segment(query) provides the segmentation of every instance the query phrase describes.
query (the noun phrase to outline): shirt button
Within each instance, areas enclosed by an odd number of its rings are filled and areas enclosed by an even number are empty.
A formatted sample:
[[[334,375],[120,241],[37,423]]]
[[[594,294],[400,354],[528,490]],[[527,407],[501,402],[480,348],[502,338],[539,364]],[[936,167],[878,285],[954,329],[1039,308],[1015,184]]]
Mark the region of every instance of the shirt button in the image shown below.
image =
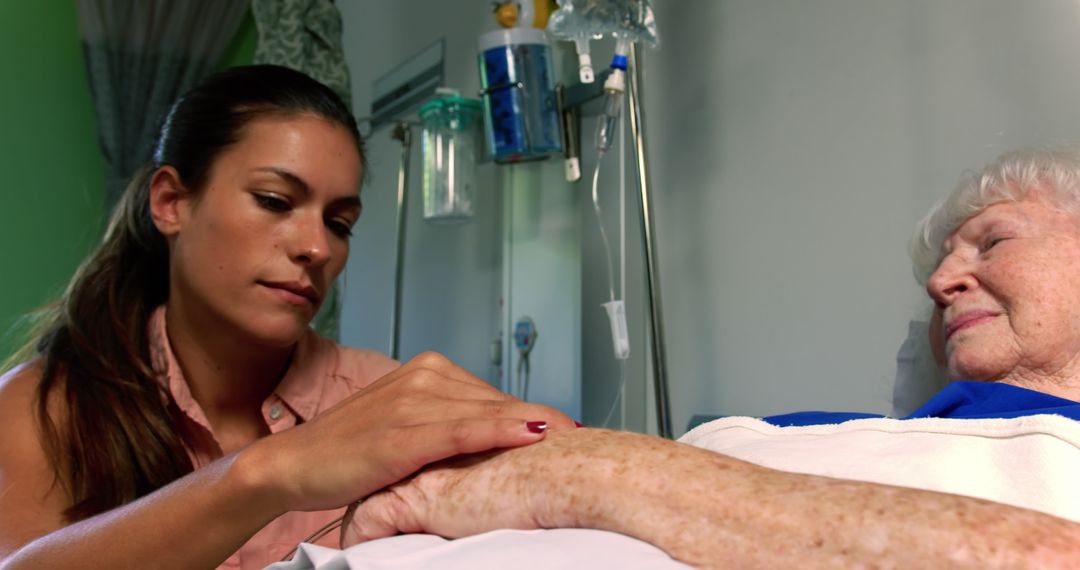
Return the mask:
[[[269,411],[269,415],[272,420],[278,420],[282,414],[282,410],[280,404],[276,404],[271,407]]]

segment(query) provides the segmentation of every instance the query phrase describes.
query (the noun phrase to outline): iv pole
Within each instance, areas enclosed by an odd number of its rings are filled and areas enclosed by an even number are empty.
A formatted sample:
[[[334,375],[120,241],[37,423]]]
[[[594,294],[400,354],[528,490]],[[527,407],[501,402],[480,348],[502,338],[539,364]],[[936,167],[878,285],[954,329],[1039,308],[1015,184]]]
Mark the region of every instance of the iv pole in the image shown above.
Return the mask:
[[[631,71],[628,75],[629,85],[630,120],[637,166],[642,220],[641,227],[645,249],[646,275],[650,316],[656,413],[658,435],[670,439],[672,435],[668,394],[666,353],[657,252],[652,203],[649,192],[650,180],[646,151],[640,87],[642,76],[636,41],[631,45],[628,59]]]
[[[402,148],[398,181],[396,228],[396,257],[393,312],[390,330],[391,345],[390,350],[390,356],[395,360],[400,360],[400,328],[403,281],[406,213],[411,135],[409,122],[402,121],[397,124],[392,132],[391,137],[401,142]]]

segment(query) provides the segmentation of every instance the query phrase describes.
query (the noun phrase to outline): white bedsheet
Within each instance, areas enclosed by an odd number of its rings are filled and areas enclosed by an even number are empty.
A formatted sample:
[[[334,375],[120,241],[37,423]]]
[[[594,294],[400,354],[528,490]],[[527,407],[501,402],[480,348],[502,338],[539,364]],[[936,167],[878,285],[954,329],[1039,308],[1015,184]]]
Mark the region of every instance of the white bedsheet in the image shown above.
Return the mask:
[[[686,434],[680,441],[776,469],[919,488],[983,498],[1047,513],[1080,522],[1080,429],[1080,422],[1059,416],[1043,415],[1012,419],[962,420],[930,418],[913,420],[865,419],[831,425],[779,428],[754,418],[730,417],[707,423]],[[293,561],[270,566],[275,570],[415,569],[532,568],[547,570],[589,568],[665,569],[686,567],[649,544],[615,533],[582,529],[557,529],[536,531],[502,530],[453,541],[430,535],[401,536],[358,545],[342,551],[304,544]]]
[[[268,570],[306,570],[316,568],[320,570],[390,570],[413,569],[467,570],[493,568],[532,570],[576,570],[592,568],[609,568],[655,570],[684,570],[690,567],[675,561],[662,551],[647,543],[612,532],[587,529],[553,529],[549,530],[500,530],[456,540],[448,540],[437,536],[420,534],[398,536],[356,545],[343,551],[304,543],[290,562],[279,563],[269,566]]]

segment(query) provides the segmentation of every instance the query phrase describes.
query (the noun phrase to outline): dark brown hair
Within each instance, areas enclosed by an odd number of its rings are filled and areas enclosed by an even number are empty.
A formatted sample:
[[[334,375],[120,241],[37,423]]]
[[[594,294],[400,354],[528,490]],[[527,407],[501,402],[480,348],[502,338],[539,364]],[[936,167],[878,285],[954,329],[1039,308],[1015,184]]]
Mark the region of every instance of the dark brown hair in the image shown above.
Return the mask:
[[[37,412],[45,451],[70,501],[63,516],[73,522],[119,506],[157,489],[194,470],[187,452],[191,436],[178,430],[180,413],[152,366],[147,328],[151,313],[169,297],[169,263],[167,243],[153,223],[149,209],[149,181],[155,171],[166,164],[175,168],[186,187],[199,193],[217,156],[242,138],[245,126],[255,119],[269,115],[314,114],[342,126],[352,134],[363,162],[362,142],[354,119],[337,94],[304,74],[282,67],[261,65],[231,68],[215,75],[181,97],[164,117],[149,163],[136,174],[115,209],[102,242],[77,271],[62,297],[49,309],[34,347],[44,366],[37,394]],[[52,417],[59,410],[64,417]]]

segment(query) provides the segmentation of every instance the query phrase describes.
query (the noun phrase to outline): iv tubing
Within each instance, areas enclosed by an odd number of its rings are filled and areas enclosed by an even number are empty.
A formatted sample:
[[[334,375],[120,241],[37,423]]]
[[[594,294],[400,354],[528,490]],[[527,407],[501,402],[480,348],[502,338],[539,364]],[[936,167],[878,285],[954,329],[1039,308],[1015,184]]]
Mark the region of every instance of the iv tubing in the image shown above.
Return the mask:
[[[625,303],[627,300],[626,289],[626,177],[625,160],[626,156],[625,145],[625,121],[619,121],[619,208],[620,274],[619,278],[620,288],[620,297]],[[626,430],[626,397],[625,393],[626,387],[625,368],[624,363],[620,363],[620,385],[618,397],[620,402],[620,429]]]
[[[615,301],[613,262],[610,245],[604,226],[598,194],[598,177],[602,160],[604,154],[601,150],[598,155],[594,170],[592,186],[592,202],[603,244],[607,263],[610,301]],[[607,428],[619,403],[623,403],[620,416],[620,423],[625,427],[625,388],[626,380],[625,359],[617,358],[619,366],[619,383],[615,396],[603,422],[600,427]],[[620,217],[620,251],[623,261],[625,260],[625,236],[623,219]],[[621,291],[625,294],[625,262],[620,268],[621,277],[620,282]],[[623,214],[625,210],[622,196],[620,196],[620,213]],[[620,175],[620,184],[622,187],[624,176]],[[622,161],[620,156],[620,166],[622,166]]]
[[[619,120],[619,167],[620,171],[619,182],[619,216],[620,258],[620,277],[619,281],[621,298],[625,301],[625,254],[626,250],[625,227],[625,123]],[[598,192],[598,177],[605,149],[599,147],[592,183],[592,202],[603,244],[607,262],[610,300],[615,301],[613,262],[610,245],[604,226]],[[616,408],[620,408],[620,427],[625,430],[625,411],[626,363],[625,358],[617,358],[619,369],[619,382],[611,405],[600,427],[608,428]],[[621,97],[622,93],[608,95]]]
[[[625,360],[619,360],[619,376],[620,380],[618,390],[610,408],[600,428],[608,428],[610,422],[617,406],[622,401],[623,411],[625,407],[624,388],[625,390]],[[620,424],[625,428],[625,417],[620,417]],[[625,412],[621,411],[621,416]]]
[[[592,183],[592,202],[594,211],[604,247],[607,264],[609,289],[609,300],[615,302],[613,261],[609,241],[604,226],[601,209],[598,197],[598,178],[603,154],[601,151],[598,156],[594,171]]]
[[[503,300],[502,313],[506,340],[502,348],[505,352],[503,356],[503,391],[512,395],[518,395],[515,384],[515,376],[513,366],[513,325],[511,312],[513,293],[513,249],[512,245],[513,233],[513,202],[516,165],[511,164],[506,171],[509,180],[507,184],[508,190],[503,193],[503,218],[502,222],[503,242],[503,250],[502,254],[503,264]]]
[[[625,122],[619,121],[619,220],[620,256],[620,274],[619,278],[620,290],[620,297],[625,303],[626,297],[626,282],[625,277],[626,267],[625,196],[626,177],[625,172]],[[619,409],[619,429],[626,430],[626,360],[618,360],[619,368],[619,384],[611,406],[601,426],[603,428],[608,428],[617,405]]]

